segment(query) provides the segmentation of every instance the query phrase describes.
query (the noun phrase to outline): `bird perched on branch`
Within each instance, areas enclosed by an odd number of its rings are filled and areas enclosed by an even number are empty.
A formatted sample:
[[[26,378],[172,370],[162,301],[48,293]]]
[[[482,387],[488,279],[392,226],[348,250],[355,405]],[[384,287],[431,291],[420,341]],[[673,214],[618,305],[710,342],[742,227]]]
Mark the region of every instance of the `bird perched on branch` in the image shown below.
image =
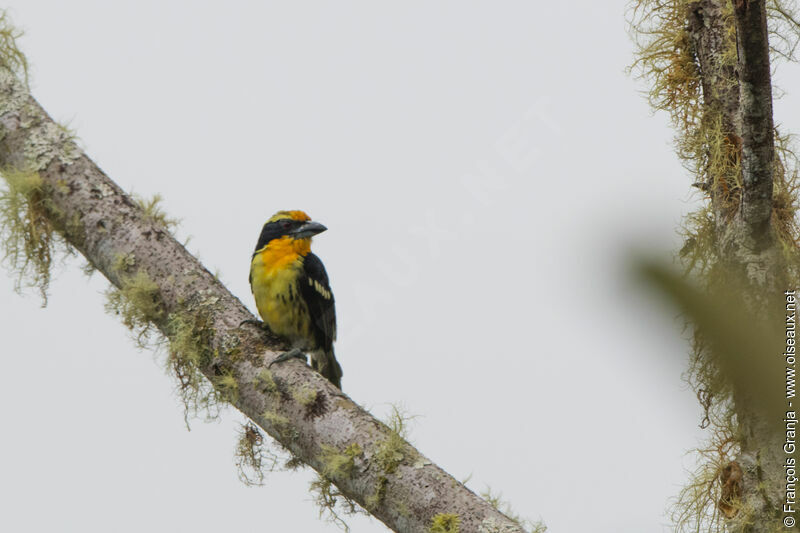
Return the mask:
[[[335,357],[332,344],[336,337],[336,322],[333,296],[325,269],[320,259],[310,251],[311,237],[328,229],[321,224],[313,221],[305,212],[296,211],[279,211],[268,220],[263,227],[252,257],[249,280],[259,314],[268,328],[276,334],[288,338],[293,348],[272,361],[270,365],[296,357],[305,360],[307,353],[310,357],[312,367],[340,389],[342,370]]]

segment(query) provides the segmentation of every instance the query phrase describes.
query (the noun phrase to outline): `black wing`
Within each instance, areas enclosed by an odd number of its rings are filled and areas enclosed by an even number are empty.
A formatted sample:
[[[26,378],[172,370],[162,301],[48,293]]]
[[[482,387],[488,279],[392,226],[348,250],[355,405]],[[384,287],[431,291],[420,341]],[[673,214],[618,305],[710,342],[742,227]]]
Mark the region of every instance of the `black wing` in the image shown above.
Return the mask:
[[[308,253],[304,260],[304,270],[299,283],[300,292],[308,307],[312,325],[312,330],[317,346],[327,352],[332,352],[332,343],[336,337],[336,323],[334,299],[323,263],[314,253]]]

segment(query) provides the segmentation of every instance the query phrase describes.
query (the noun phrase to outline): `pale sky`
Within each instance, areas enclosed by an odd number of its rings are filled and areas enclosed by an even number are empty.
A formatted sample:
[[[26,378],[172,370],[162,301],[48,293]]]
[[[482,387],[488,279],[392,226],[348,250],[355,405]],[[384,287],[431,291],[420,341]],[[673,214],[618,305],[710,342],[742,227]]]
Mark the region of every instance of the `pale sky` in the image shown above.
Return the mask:
[[[687,451],[700,442],[700,407],[681,379],[687,356],[678,321],[627,281],[630,250],[675,250],[680,219],[696,205],[689,178],[674,155],[666,116],[652,115],[641,93],[645,86],[623,73],[632,56],[622,2],[328,2],[86,1],[13,0],[6,2],[15,23],[27,31],[20,43],[32,65],[32,90],[49,114],[76,130],[88,155],[121,187],[146,197],[159,192],[170,215],[183,219],[178,236],[192,236],[189,248],[253,311],[247,276],[250,255],[264,220],[279,209],[303,209],[330,229],[313,243],[331,278],[340,328],[336,352],[344,370],[343,389],[356,401],[382,417],[394,402],[416,416],[410,439],[424,454],[478,492],[492,486],[523,516],[544,520],[552,532],[640,533],[668,531],[667,505],[686,480]],[[33,291],[21,298],[4,272],[0,279],[4,374],[0,397],[5,413],[0,451],[0,530],[12,532],[339,531],[319,518],[307,489],[312,472],[273,473],[262,488],[248,488],[238,481],[233,456],[240,415],[230,408],[218,423],[193,422],[189,433],[161,355],[136,350],[121,322],[103,311],[105,279],[80,274],[81,258],[69,258],[58,271],[46,309]],[[800,131],[797,94],[789,94],[775,104],[782,129]],[[376,519],[350,518],[353,533],[386,531]],[[788,89],[798,86],[798,67],[783,65],[779,80]]]

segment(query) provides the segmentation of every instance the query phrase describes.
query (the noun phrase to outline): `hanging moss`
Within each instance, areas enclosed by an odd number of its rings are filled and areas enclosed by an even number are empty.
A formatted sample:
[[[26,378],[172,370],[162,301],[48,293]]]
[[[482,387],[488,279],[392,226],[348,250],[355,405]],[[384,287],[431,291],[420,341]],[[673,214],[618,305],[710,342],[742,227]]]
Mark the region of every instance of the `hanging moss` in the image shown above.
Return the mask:
[[[352,443],[345,450],[341,451],[329,446],[323,445],[319,459],[322,465],[322,471],[310,485],[310,491],[314,496],[321,517],[336,524],[346,531],[349,531],[349,527],[342,515],[364,514],[364,510],[353,500],[342,493],[332,482],[341,481],[351,476],[355,465],[356,458],[363,455],[361,447],[356,443]]]
[[[240,481],[249,486],[262,486],[268,473],[286,469],[282,464],[286,462],[277,448],[270,446],[260,429],[253,422],[248,422],[241,427],[235,453],[236,464]]]
[[[311,482],[309,489],[319,510],[319,517],[335,524],[347,533],[351,530],[343,516],[359,514],[365,514],[365,511],[353,500],[345,495],[334,485],[330,479],[319,474],[316,479]]]
[[[139,347],[145,348],[149,345],[153,335],[157,334],[157,324],[163,320],[164,312],[160,296],[160,288],[142,269],[131,276],[121,276],[121,288],[111,288],[106,293],[106,311],[119,316],[126,327],[132,331]],[[124,266],[124,261],[115,261],[115,265]]]
[[[51,272],[57,245],[62,244],[50,216],[42,179],[37,172],[21,172],[6,170],[1,173],[7,187],[0,191],[0,233],[4,263],[15,276],[15,289],[18,293],[25,287],[37,287],[45,304],[47,300],[47,292],[51,279]]]
[[[214,351],[209,347],[213,331],[208,319],[202,311],[197,310],[190,312],[176,312],[171,314],[165,328],[169,336],[167,367],[169,372],[177,380],[177,391],[184,406],[184,417],[188,428],[190,418],[200,418],[207,421],[218,419],[221,409],[227,401],[235,398],[238,393],[238,387],[230,374],[222,373],[215,382],[217,388],[206,378],[200,369],[207,368],[215,357]]]
[[[725,522],[718,506],[721,496],[720,476],[726,464],[733,460],[739,450],[732,429],[736,426],[733,420],[715,420],[709,425],[711,433],[706,445],[695,450],[698,460],[698,467],[691,473],[688,484],[680,491],[672,508],[671,517],[676,527],[676,531],[696,532],[705,531],[712,532],[725,530]],[[718,416],[712,411],[709,416]]]
[[[668,112],[678,130],[682,133],[690,131],[696,127],[701,117],[699,106],[702,90],[698,67],[693,54],[691,41],[687,29],[687,4],[685,0],[658,1],[654,0],[639,0],[632,3],[631,14],[631,35],[637,46],[636,60],[627,70],[649,81],[648,100],[654,109]]]
[[[256,426],[251,423],[241,425],[238,442],[235,454],[236,464],[240,480],[245,484],[249,486],[258,486],[263,485],[265,464],[267,457],[264,450],[264,438],[261,432]]]

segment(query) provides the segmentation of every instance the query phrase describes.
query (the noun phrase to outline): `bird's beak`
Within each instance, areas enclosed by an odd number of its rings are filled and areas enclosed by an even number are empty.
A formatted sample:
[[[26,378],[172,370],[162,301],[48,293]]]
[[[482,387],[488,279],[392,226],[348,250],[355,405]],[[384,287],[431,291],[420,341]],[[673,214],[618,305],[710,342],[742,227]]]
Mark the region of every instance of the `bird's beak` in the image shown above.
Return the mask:
[[[323,225],[317,222],[309,221],[292,231],[292,236],[297,239],[309,238],[315,235],[325,231],[327,228]]]

